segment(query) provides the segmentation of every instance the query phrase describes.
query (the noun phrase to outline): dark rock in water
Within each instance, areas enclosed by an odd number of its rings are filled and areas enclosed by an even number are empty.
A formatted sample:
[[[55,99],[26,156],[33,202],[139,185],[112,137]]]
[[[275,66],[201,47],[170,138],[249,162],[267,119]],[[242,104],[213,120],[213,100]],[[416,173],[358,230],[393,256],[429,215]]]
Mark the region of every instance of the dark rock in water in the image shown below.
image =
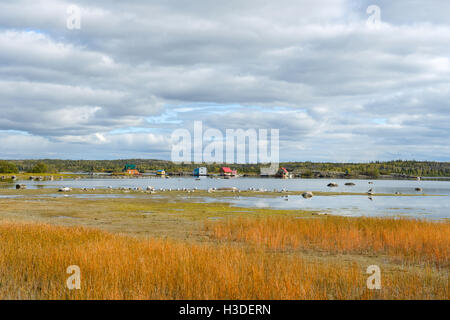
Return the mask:
[[[355,184],[356,183],[348,182],[344,184],[347,186],[354,186]]]
[[[338,184],[333,182],[330,183],[326,186],[331,187],[338,187]]]
[[[22,184],[16,184],[16,189],[19,189],[17,190],[22,189],[26,189],[26,185]]]
[[[423,189],[419,187],[415,188],[415,191],[422,191]]]

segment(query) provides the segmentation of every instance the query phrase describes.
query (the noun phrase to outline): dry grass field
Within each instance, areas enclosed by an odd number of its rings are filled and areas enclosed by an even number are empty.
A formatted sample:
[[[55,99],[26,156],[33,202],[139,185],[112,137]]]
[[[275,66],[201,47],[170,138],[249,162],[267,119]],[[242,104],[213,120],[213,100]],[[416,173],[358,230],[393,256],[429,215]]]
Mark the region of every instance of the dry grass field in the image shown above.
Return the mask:
[[[326,251],[331,253],[372,254],[380,254],[385,255],[403,264],[410,262],[449,268],[450,240],[450,221],[430,222],[410,219],[374,218],[353,218],[332,216],[318,219],[314,218],[295,219],[291,218],[270,216],[261,218],[244,218],[228,219],[224,223],[207,225],[216,238],[231,241],[240,241],[273,249],[297,249]]]
[[[244,245],[231,241],[221,241],[214,243],[195,244],[172,240],[141,239],[82,227],[65,227],[33,223],[1,222],[0,227],[0,298],[5,299],[449,299],[448,272],[431,263],[423,266],[382,273],[382,290],[367,290],[365,268],[356,260],[352,262],[338,259],[312,259],[284,250],[269,250],[263,246]],[[233,222],[218,222],[210,226],[216,237],[228,238],[230,234],[244,235],[246,226],[250,221],[237,220]],[[267,243],[256,235],[254,229],[260,222],[267,228],[275,228],[268,234],[275,234],[284,222],[270,219],[257,222],[248,229],[249,237],[242,240],[257,243]],[[437,262],[429,253],[434,250],[439,253],[441,249],[439,240],[428,243],[426,237],[417,241],[424,241],[424,253],[415,246],[414,257],[421,257],[421,261]],[[78,265],[81,270],[81,290],[69,290],[66,286],[68,265]],[[335,231],[336,250],[370,251],[367,245],[362,247],[346,244],[351,233],[344,237],[342,245],[337,239],[346,232]],[[332,223],[343,223],[339,219],[332,222],[321,219],[308,222],[322,224],[322,232],[338,227]],[[397,247],[397,241],[379,239],[381,245],[385,242],[389,254],[391,246],[398,257],[404,246]],[[333,236],[310,248],[332,251]],[[266,242],[273,248],[281,249],[294,244],[277,240]],[[371,223],[356,219],[351,223],[344,228],[355,229],[361,223]],[[434,230],[440,234],[449,228],[447,224],[436,224]],[[378,230],[385,224],[375,220],[369,229]],[[424,228],[433,228],[425,223]],[[398,228],[408,227],[407,223]],[[290,231],[292,240],[296,238]]]

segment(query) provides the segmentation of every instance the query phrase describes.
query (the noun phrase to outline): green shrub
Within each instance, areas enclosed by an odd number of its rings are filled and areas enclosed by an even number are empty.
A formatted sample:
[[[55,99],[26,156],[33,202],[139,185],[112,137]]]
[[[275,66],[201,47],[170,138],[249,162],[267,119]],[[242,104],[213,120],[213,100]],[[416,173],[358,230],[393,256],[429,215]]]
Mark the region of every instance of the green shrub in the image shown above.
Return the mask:
[[[31,173],[45,173],[49,172],[48,170],[48,166],[44,163],[40,162],[33,166]]]
[[[0,160],[0,173],[17,173],[19,172],[17,166],[13,163],[6,161],[4,161]]]

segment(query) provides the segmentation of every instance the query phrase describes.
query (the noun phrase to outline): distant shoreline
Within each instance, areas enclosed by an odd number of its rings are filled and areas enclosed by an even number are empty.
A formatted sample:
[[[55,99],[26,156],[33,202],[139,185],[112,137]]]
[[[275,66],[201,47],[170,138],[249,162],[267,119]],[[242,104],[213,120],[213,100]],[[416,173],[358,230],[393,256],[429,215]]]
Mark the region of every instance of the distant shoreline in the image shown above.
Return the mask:
[[[224,166],[228,167],[240,176],[259,177],[262,169],[267,168],[268,164],[257,163],[253,164],[240,164],[232,163],[228,164],[216,163],[179,163],[163,160],[141,159],[101,160],[65,160],[44,159],[40,160],[0,160],[0,176],[8,173],[17,174],[34,172],[35,176],[53,173],[78,173],[126,175],[124,168],[131,165],[137,174],[141,173],[148,174],[155,173],[159,170],[164,172],[169,176],[191,176],[195,168],[205,167],[205,172],[209,174],[218,175]],[[396,180],[415,179],[422,177],[427,180],[434,179],[438,180],[450,178],[450,162],[418,161],[397,160],[393,161],[362,163],[304,162],[282,162],[278,164],[279,169],[284,167],[283,176],[286,172],[289,176],[304,178],[347,179],[392,179]]]
[[[233,177],[222,176],[218,174],[210,174],[199,177],[187,172],[173,174],[169,173],[162,177],[152,172],[148,172],[138,175],[127,175],[111,173],[97,172],[92,173],[88,172],[71,172],[49,173],[42,173],[38,174],[21,172],[23,173],[9,174],[0,174],[0,182],[7,183],[11,183],[15,181],[32,180],[47,181],[50,179],[100,179],[150,179],[157,178],[161,179],[168,178],[180,178],[223,179],[237,179],[246,178],[269,179],[278,179],[282,180],[284,179],[276,176],[263,176],[255,174],[250,174],[240,175]],[[308,180],[371,180],[375,181],[378,180],[410,181],[450,181],[450,177],[420,177],[420,180],[415,177],[404,177],[383,175],[378,177],[358,176],[338,176],[308,177],[296,176],[284,180],[293,180],[297,179]]]

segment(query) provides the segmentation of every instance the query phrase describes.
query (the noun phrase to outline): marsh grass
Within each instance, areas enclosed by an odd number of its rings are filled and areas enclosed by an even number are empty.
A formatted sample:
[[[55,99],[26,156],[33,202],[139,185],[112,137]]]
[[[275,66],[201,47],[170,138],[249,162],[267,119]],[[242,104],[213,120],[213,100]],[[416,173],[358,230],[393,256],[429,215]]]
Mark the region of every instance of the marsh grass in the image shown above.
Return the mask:
[[[445,279],[431,267],[425,267],[423,271],[414,274],[403,272],[383,274],[383,290],[367,290],[365,269],[355,263],[335,263],[316,261],[307,261],[298,256],[272,253],[260,248],[248,248],[230,243],[220,244],[189,244],[178,241],[146,240],[80,227],[63,227],[40,224],[1,222],[0,227],[0,299],[384,299],[448,299],[448,278],[445,286]],[[66,286],[66,268],[70,265],[78,265],[81,269],[81,290],[68,290]]]
[[[333,253],[376,255],[381,254],[386,255],[392,259],[402,263],[415,263],[428,264],[445,268],[449,268],[450,236],[450,221],[437,222],[408,219],[378,218],[353,218],[332,216],[328,217],[296,219],[285,217],[271,217],[229,219],[220,223],[209,223],[205,226],[215,238],[230,241],[240,241],[260,247],[264,247],[272,249],[291,249],[318,250]]]

